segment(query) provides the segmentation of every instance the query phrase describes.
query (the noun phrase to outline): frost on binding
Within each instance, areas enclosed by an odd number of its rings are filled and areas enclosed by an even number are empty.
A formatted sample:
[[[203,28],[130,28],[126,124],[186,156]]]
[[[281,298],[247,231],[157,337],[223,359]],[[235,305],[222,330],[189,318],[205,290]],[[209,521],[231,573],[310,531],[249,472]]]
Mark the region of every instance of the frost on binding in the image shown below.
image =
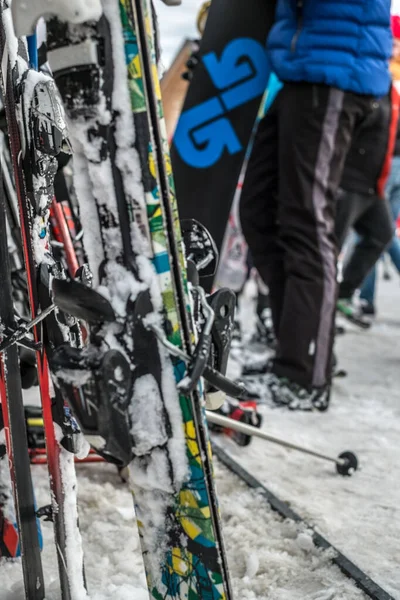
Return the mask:
[[[19,56],[17,62],[21,95],[16,106],[17,116],[20,126],[20,134],[23,158],[33,162],[33,168],[30,176],[32,181],[28,188],[32,188],[31,202],[34,208],[33,212],[32,235],[34,255],[36,266],[48,259],[49,245],[49,208],[54,195],[54,178],[58,168],[56,155],[59,151],[52,133],[47,136],[48,132],[59,132],[62,140],[62,149],[68,149],[68,137],[64,113],[60,97],[52,79],[48,76],[29,68],[24,59]],[[43,140],[43,147],[39,148],[39,144]]]

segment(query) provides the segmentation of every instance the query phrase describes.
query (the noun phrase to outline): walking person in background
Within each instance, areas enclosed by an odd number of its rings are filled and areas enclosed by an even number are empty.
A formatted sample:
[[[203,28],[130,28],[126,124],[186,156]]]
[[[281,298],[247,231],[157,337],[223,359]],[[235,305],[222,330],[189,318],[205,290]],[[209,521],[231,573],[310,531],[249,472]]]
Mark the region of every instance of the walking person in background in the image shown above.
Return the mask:
[[[241,222],[256,268],[269,289],[272,315],[277,339],[277,349],[268,386],[274,403],[294,409],[311,410],[327,410],[329,401],[334,321],[337,288],[336,277],[337,251],[334,230],[335,202],[345,160],[354,132],[370,112],[372,98],[387,95],[390,84],[388,61],[391,54],[390,0],[363,1],[345,0],[330,3],[323,0],[278,0],[276,20],[268,39],[268,50],[272,68],[284,85],[267,114],[260,122],[244,183],[241,201]]]
[[[386,187],[385,192],[390,205],[394,231],[391,243],[386,250],[396,270],[400,275],[400,240],[396,234],[396,222],[400,212],[400,123],[399,123],[390,174]],[[375,301],[377,269],[375,265],[366,278],[361,288],[360,294],[361,304],[361,308],[364,314],[372,316],[376,314],[376,308]],[[400,16],[393,16],[392,21],[393,43],[393,53],[390,68],[393,80],[393,85],[400,92]]]
[[[359,326],[368,329],[371,322],[363,315],[359,304],[353,301],[354,294],[392,239],[393,232],[391,210],[384,191],[391,164],[396,138],[399,108],[399,95],[393,86],[389,94],[379,100],[373,102],[373,107],[369,115],[358,129],[346,159],[338,197],[335,230],[340,251],[352,227],[358,235],[358,240],[345,260],[339,290],[337,306],[338,313]]]

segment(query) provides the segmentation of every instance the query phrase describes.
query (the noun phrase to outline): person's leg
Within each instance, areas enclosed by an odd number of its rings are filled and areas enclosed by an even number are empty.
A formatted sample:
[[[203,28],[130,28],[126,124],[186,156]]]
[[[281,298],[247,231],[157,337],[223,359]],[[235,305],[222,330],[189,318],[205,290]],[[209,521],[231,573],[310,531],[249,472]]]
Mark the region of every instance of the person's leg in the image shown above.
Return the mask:
[[[389,201],[392,212],[393,219],[395,222],[400,212],[400,156],[394,156],[393,159],[390,173],[385,190],[385,194]]]
[[[336,268],[337,254],[334,228],[335,214],[335,200],[346,156],[357,121],[362,118],[369,108],[368,100],[326,86],[301,83],[285,85],[281,93],[281,102],[279,108],[279,211],[280,241],[285,253],[285,266],[286,280],[278,340],[278,350],[272,371],[279,377],[285,377],[304,387],[322,388],[329,379],[333,338],[333,328],[336,298]]]
[[[284,277],[282,251],[278,238],[277,208],[278,194],[278,139],[277,104],[280,98],[280,93],[266,115],[259,124],[252,151],[245,175],[240,203],[240,218],[242,229],[251,253],[253,264],[269,289],[271,309],[275,332],[279,329],[280,314],[283,301]]]
[[[390,174],[385,189],[385,194],[389,202],[395,228],[397,218],[400,212],[400,155],[393,158]],[[376,277],[376,273],[377,269],[375,265],[363,282],[360,292],[360,298],[368,303],[372,309],[375,305]],[[395,266],[400,274],[400,242],[395,234],[391,243],[386,250]]]
[[[379,257],[390,242],[393,234],[392,221],[389,204],[386,199],[376,197],[375,200],[368,210],[363,214],[355,225],[355,229],[360,236],[360,240],[356,245],[352,255],[345,267],[343,273],[343,279],[339,287],[339,298],[346,299],[351,298],[375,264]]]
[[[391,243],[387,249],[387,251],[393,264],[398,272],[400,273],[400,240],[397,236],[396,234],[395,234],[392,239]]]
[[[365,279],[360,290],[360,298],[366,302],[372,307],[374,307],[375,303],[376,278],[376,264]]]
[[[386,193],[389,201],[395,229],[396,225],[396,222],[400,212],[400,157],[398,156],[393,158],[392,168],[386,189]],[[400,240],[395,234],[390,245],[387,250],[392,262],[399,273],[400,273]]]
[[[341,251],[351,229],[360,216],[364,211],[366,198],[355,192],[340,190],[337,196],[335,223],[335,233],[337,242],[338,250]]]

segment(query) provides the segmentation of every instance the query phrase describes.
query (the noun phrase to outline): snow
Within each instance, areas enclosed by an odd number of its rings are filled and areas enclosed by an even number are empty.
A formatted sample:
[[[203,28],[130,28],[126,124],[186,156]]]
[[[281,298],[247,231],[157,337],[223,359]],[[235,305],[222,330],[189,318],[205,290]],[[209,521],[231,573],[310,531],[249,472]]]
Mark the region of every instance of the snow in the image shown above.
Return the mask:
[[[15,520],[15,515],[14,506],[11,497],[12,484],[8,458],[6,454],[0,456],[0,504],[5,518],[9,520]],[[0,433],[0,447],[6,444],[5,428]]]
[[[335,475],[332,465],[255,439],[248,448],[237,448],[228,440],[219,440],[231,454],[281,498],[286,500],[325,536],[396,598],[400,599],[399,547],[400,525],[398,516],[400,491],[396,483],[400,476],[398,359],[400,352],[400,318],[396,316],[399,297],[398,282],[379,282],[379,306],[381,315],[371,332],[350,331],[337,342],[341,366],[349,370],[348,378],[336,382],[330,410],[325,414],[306,414],[292,413],[263,406],[264,428],[268,433],[335,455],[346,449],[357,451],[362,468],[349,480]],[[288,521],[284,522],[266,506],[264,499],[249,489],[218,463],[216,473],[225,538],[235,598],[241,600],[360,600],[366,597],[330,563],[331,554],[314,548],[309,530]],[[114,466],[105,464],[77,465],[79,519],[84,548],[86,578],[91,600],[148,600],[148,596],[131,493],[121,481]],[[168,65],[182,38],[196,36],[194,19],[202,0],[184,0],[182,6],[173,8],[157,4],[164,64]],[[59,600],[56,557],[52,523],[42,523],[44,538],[43,559],[48,600]],[[14,600],[22,597],[20,562],[0,562],[1,576],[0,600]],[[49,503],[48,475],[45,467],[35,465],[33,472],[38,507]],[[90,188],[89,177],[81,164],[79,178],[81,187]],[[97,213],[86,214],[88,223],[93,219],[91,235],[97,239]],[[28,393],[29,402],[37,401],[37,390]]]
[[[117,3],[112,0],[103,0],[104,13],[109,21],[111,29],[114,70],[114,84],[112,98],[113,110],[119,114],[115,122],[116,129],[115,134],[117,144],[116,155],[116,164],[122,175],[124,190],[127,199],[131,204],[134,211],[135,221],[140,224],[147,223],[147,213],[138,152],[133,146],[136,136],[131,110],[130,90],[126,83],[126,74],[127,70],[126,63],[124,41],[119,28],[119,8]],[[143,226],[139,229],[132,227],[132,245],[134,249],[140,248],[147,258],[152,257],[151,245],[148,239],[148,228]]]
[[[165,445],[168,439],[164,417],[164,410],[159,388],[153,375],[147,374],[142,376],[135,381],[133,394],[135,398],[135,405],[130,407],[130,414],[132,425],[131,430],[131,434],[135,442],[135,454],[138,456],[143,456],[149,453],[152,448]]]
[[[255,439],[248,448],[239,448],[228,440],[218,439],[231,454],[282,499],[286,501],[340,550],[397,599],[400,599],[400,575],[398,571],[400,526],[399,519],[400,490],[396,483],[400,476],[400,454],[398,441],[400,433],[400,391],[398,387],[398,358],[400,354],[400,318],[396,315],[400,296],[398,280],[379,281],[378,320],[370,332],[350,330],[338,340],[337,348],[341,366],[349,371],[348,377],[335,383],[331,409],[325,414],[293,413],[263,406],[264,428],[268,433],[335,456],[348,448],[358,453],[361,468],[352,478],[339,478],[331,464]],[[235,600],[360,600],[366,597],[330,563],[330,555],[313,547],[309,531],[290,522],[283,522],[256,492],[249,489],[223,467],[217,464],[216,473],[225,540],[232,577]],[[77,465],[79,518],[84,547],[87,580],[91,599],[144,600],[148,598],[131,496],[127,486],[122,483],[114,467],[106,464]],[[52,524],[42,523],[44,538],[43,558],[48,600],[59,600],[56,581],[57,574]],[[1,581],[0,600],[17,599],[21,578],[20,564],[1,563]],[[33,471],[38,506],[49,503],[48,480],[46,467],[34,466]],[[29,402],[37,401],[36,389],[28,393]]]
[[[396,483],[400,476],[400,453],[398,441],[400,432],[400,395],[398,369],[400,350],[400,319],[398,312],[400,293],[397,272],[391,282],[379,281],[378,318],[371,330],[366,332],[347,325],[347,333],[337,339],[336,350],[339,360],[339,367],[348,370],[348,378],[335,380],[329,412],[325,413],[300,413],[264,406],[259,409],[264,418],[263,429],[269,434],[336,457],[344,450],[351,450],[358,454],[361,469],[351,478],[339,478],[331,464],[255,439],[248,449],[240,449],[228,440],[221,442],[234,458],[266,485],[280,498],[289,502],[292,507],[380,585],[396,598],[400,598],[400,572],[393,567],[400,559],[399,489]],[[231,362],[230,373],[237,371],[238,365]],[[249,311],[250,300],[242,306]]]
[[[60,453],[61,478],[62,482],[65,502],[64,508],[66,540],[66,555],[68,570],[70,574],[70,584],[71,594],[74,600],[84,600],[89,597],[85,588],[84,579],[84,575],[82,571],[83,557],[83,552],[82,539],[77,525],[78,521],[77,487],[76,472],[74,462],[74,457],[63,448]]]
[[[265,505],[265,501],[256,493],[251,491],[234,476],[218,465],[216,471],[225,536],[235,596],[236,600],[331,600],[361,600],[365,596],[330,563],[330,554],[314,548],[310,541],[310,533],[290,522],[284,522]],[[80,526],[84,544],[86,576],[91,600],[149,600],[147,592],[131,495],[112,465],[94,464],[78,466]],[[43,523],[44,545],[43,555],[47,600],[60,600],[56,579],[56,561],[51,523]],[[2,584],[0,600],[17,600],[16,590],[20,590],[21,573],[19,563],[3,563],[1,565]],[[39,465],[33,469],[38,505],[48,502],[47,473],[45,467]]]

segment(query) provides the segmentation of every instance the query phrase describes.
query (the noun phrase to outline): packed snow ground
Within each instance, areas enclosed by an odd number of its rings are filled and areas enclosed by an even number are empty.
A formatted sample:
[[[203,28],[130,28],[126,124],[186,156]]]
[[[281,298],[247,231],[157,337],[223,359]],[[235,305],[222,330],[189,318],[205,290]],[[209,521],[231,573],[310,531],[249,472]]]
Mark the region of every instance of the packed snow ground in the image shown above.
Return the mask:
[[[313,545],[310,532],[288,521],[284,522],[266,505],[263,498],[251,491],[234,476],[217,464],[217,478],[226,543],[236,600],[361,600],[366,597],[330,563],[330,553],[317,550]],[[91,600],[149,600],[147,592],[131,496],[112,466],[104,464],[80,465],[78,469],[80,525],[84,542],[86,575]],[[48,600],[60,600],[60,595],[57,582],[57,571],[52,524],[43,523],[44,543],[43,559]],[[19,600],[23,598],[22,576],[19,562],[7,563],[0,561],[0,600]],[[49,502],[46,467],[38,466],[33,469],[38,505]]]
[[[379,281],[378,305],[379,315],[370,331],[362,331],[348,324],[346,334],[337,338],[336,347],[340,367],[348,371],[348,377],[335,380],[329,412],[325,413],[297,413],[264,405],[259,408],[264,417],[263,428],[270,434],[336,457],[342,451],[351,450],[358,454],[360,469],[351,479],[337,476],[331,464],[255,439],[247,450],[238,448],[229,440],[221,442],[237,460],[281,498],[287,502],[365,572],[396,598],[400,598],[400,572],[396,565],[400,563],[400,451],[399,447],[400,425],[400,279],[397,273],[392,273],[392,281]],[[247,300],[244,316],[248,331],[251,317]],[[234,362],[230,365],[231,374],[238,371],[238,364]]]
[[[361,469],[352,479],[343,479],[336,475],[331,465],[256,440],[245,450],[220,439],[230,453],[281,498],[286,500],[334,544],[396,598],[400,600],[400,490],[398,484],[400,473],[399,435],[400,431],[400,345],[399,280],[397,276],[391,283],[379,282],[379,307],[381,316],[370,332],[350,331],[337,342],[340,366],[350,371],[347,378],[336,382],[330,411],[325,414],[299,414],[263,407],[264,429],[272,434],[336,455],[347,448],[359,454]],[[309,533],[288,522],[284,522],[266,506],[264,501],[218,464],[216,472],[225,535],[236,600],[357,600],[366,597],[329,562],[329,554],[314,549]],[[85,546],[86,574],[91,600],[148,600],[131,496],[112,466],[95,464],[78,466],[80,524]],[[183,0],[182,7],[168,8],[157,2],[164,62],[166,68],[184,37],[196,37],[195,20],[201,0]],[[52,524],[43,522],[44,542],[43,559],[47,589],[47,600],[60,600]],[[23,598],[21,565],[17,562],[11,563],[0,562],[0,600],[18,600]],[[38,506],[49,503],[46,467],[37,466],[33,469]]]
[[[352,479],[342,479],[335,475],[331,465],[255,440],[246,451],[227,444],[230,452],[275,492],[314,524],[335,544],[396,598],[400,598],[400,571],[397,566],[400,562],[400,494],[398,482],[400,478],[400,281],[395,273],[392,282],[379,282],[379,316],[373,330],[368,332],[351,330],[336,343],[341,366],[349,371],[348,377],[335,383],[331,408],[327,414],[298,414],[263,408],[265,429],[271,433],[335,455],[350,448],[359,454],[360,470]],[[195,19],[202,0],[184,0],[180,7],[169,8],[158,2],[157,7],[163,52],[162,61],[167,68],[184,37],[196,36]],[[400,15],[400,0],[392,0],[392,12]]]
[[[399,485],[400,465],[399,437],[400,433],[400,396],[398,367],[400,352],[399,277],[394,275],[392,282],[379,281],[379,318],[370,332],[350,330],[338,340],[337,348],[341,365],[349,371],[348,377],[336,382],[330,410],[324,414],[302,414],[261,406],[265,431],[336,456],[345,449],[357,451],[362,467],[351,479],[338,477],[330,464],[254,439],[249,448],[238,448],[224,438],[218,439],[232,455],[282,499],[286,501],[395,598],[400,600],[400,576],[397,566],[400,561]],[[250,490],[222,466],[217,465],[216,473],[226,544],[236,600],[358,600],[366,597],[330,563],[330,555],[315,549],[309,533],[290,522],[283,522],[254,491]],[[131,495],[112,466],[104,464],[78,465],[80,525],[84,542],[87,581],[91,600],[148,600]],[[43,558],[48,600],[60,600],[52,524],[43,522],[44,542]],[[18,600],[23,597],[21,570],[19,561],[12,563],[0,562],[0,600]],[[33,469],[38,506],[49,501],[46,467],[36,465]],[[37,400],[35,390],[29,394],[29,402]]]

